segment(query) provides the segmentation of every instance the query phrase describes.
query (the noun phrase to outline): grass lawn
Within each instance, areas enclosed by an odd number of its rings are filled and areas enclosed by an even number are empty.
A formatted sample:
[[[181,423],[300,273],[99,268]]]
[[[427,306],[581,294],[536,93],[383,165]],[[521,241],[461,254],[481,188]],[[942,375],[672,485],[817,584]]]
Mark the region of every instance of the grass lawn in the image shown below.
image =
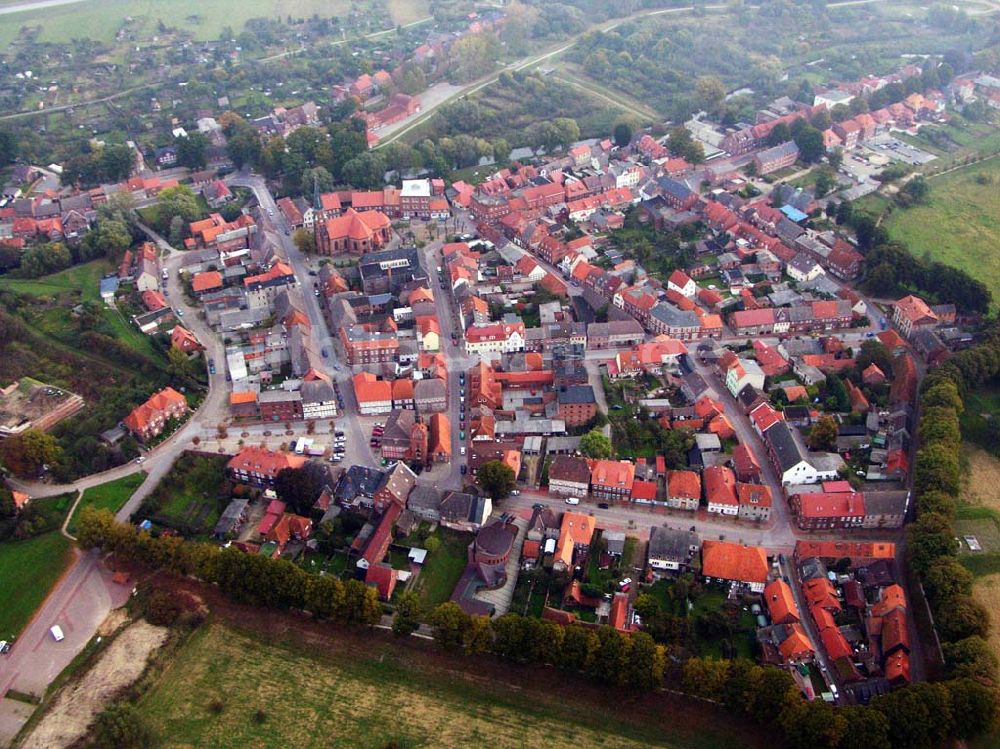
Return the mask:
[[[714,749],[730,746],[735,726],[711,722],[705,715],[695,720],[681,713],[670,721],[657,720],[649,707],[640,719],[611,699],[602,704],[590,693],[585,703],[531,685],[510,683],[522,672],[501,670],[499,679],[474,674],[474,664],[423,656],[388,640],[373,638],[338,647],[324,647],[322,643],[269,642],[253,633],[209,621],[169,658],[137,705],[160,738],[160,747],[271,747],[381,749],[388,746],[449,748],[487,745],[499,749],[529,746],[560,748],[614,746],[618,748],[667,747],[674,749]],[[222,711],[208,709],[213,700],[222,700]],[[745,746],[760,746],[748,735]]]
[[[126,17],[134,19],[128,28],[142,37],[155,35],[158,20],[194,35],[197,40],[217,39],[222,31],[229,26],[238,34],[249,19],[263,17],[283,20],[288,16],[304,19],[316,14],[322,17],[345,17],[360,4],[353,0],[216,0],[210,3],[188,0],[86,0],[78,3],[30,11],[4,17],[9,20],[0,25],[0,44],[5,45],[15,38],[22,26],[40,26],[39,42],[67,42],[77,38],[87,38],[111,43]],[[428,15],[427,0],[389,0],[392,19],[386,19],[385,28],[413,21]]]
[[[467,563],[467,547],[473,538],[471,534],[457,532],[442,528],[438,528],[433,535],[441,541],[440,547],[432,553],[428,553],[427,560],[416,579],[413,590],[419,595],[426,611],[449,599]]]
[[[927,204],[904,210],[895,210],[884,222],[893,239],[905,242],[916,257],[928,255],[933,259],[963,269],[984,282],[994,295],[994,309],[1000,299],[1000,255],[996,251],[1000,237],[1000,157],[938,177],[930,178],[930,198]]]
[[[71,534],[75,533],[78,516],[84,506],[93,506],[99,509],[105,509],[116,514],[146,478],[146,473],[138,472],[113,481],[90,488],[85,490],[82,498],[69,522],[67,529]]]
[[[185,536],[197,536],[211,533],[229,499],[228,495],[223,497],[223,489],[226,484],[224,469],[227,458],[223,456],[201,456],[186,452],[178,458],[153,492],[147,497],[134,515],[142,519],[150,518],[156,523],[173,528]]]
[[[78,291],[82,294],[81,301],[96,301],[100,300],[99,283],[103,275],[113,269],[107,260],[95,260],[84,264],[73,266],[60,272],[35,279],[0,278],[0,288],[36,296],[56,296],[64,293]]]
[[[4,605],[0,607],[0,638],[7,639],[18,634],[45,598],[54,583],[72,558],[71,543],[56,530],[25,541],[11,541],[0,544],[0,580],[4,581]]]

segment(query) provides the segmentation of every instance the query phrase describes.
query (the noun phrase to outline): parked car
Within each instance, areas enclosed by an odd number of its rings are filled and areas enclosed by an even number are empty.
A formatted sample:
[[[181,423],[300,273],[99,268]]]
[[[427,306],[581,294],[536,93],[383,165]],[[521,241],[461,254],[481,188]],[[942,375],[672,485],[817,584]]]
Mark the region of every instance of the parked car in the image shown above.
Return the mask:
[[[323,358],[328,358],[328,351],[326,348],[322,348],[321,351]]]
[[[519,496],[520,492],[521,491],[514,489],[516,490],[511,490],[510,495],[513,496]]]
[[[466,455],[466,447],[464,446],[463,445],[460,449],[460,453],[462,456]]]
[[[565,504],[570,505],[580,505],[580,499],[575,497],[567,497],[565,500]]]
[[[0,640],[0,654],[5,654],[11,650],[12,643],[5,640]]]
[[[53,625],[50,629],[50,633],[56,642],[60,642],[65,639],[64,633],[59,625]]]
[[[600,502],[602,503],[598,503],[598,507],[601,509],[609,509],[609,505],[608,503]]]
[[[632,579],[627,577],[619,582],[619,590],[623,592],[627,592],[631,589]]]
[[[467,466],[463,464],[460,468],[460,471],[461,475],[466,475],[467,471]]]

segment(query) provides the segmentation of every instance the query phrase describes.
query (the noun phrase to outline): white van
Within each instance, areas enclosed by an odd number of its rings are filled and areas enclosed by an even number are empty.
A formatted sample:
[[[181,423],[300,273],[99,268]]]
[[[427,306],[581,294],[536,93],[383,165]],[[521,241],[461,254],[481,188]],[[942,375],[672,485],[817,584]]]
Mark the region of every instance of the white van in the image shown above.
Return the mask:
[[[568,505],[580,505],[580,499],[575,497],[569,497],[564,501]]]
[[[55,625],[50,628],[50,632],[54,640],[57,642],[64,640],[64,633],[59,625]]]

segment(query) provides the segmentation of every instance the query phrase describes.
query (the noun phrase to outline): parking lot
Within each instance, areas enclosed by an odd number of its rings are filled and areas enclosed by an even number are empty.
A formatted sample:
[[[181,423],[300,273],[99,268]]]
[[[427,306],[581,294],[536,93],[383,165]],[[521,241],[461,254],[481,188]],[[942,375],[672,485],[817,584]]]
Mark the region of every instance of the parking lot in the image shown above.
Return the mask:
[[[867,148],[884,155],[894,160],[917,166],[925,164],[937,158],[936,156],[890,136],[881,136],[866,144]]]

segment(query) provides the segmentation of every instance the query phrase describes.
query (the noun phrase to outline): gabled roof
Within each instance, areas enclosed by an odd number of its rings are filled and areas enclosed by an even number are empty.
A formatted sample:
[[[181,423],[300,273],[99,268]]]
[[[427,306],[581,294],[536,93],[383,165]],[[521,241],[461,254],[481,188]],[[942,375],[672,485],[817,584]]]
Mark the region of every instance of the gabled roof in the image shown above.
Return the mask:
[[[765,583],[768,576],[768,567],[766,553],[763,548],[746,546],[734,543],[718,541],[704,541],[702,549],[702,574],[708,577],[752,583]]]
[[[764,590],[764,598],[773,624],[789,624],[800,621],[800,614],[791,589],[789,585],[781,579],[777,579],[768,585]]]

